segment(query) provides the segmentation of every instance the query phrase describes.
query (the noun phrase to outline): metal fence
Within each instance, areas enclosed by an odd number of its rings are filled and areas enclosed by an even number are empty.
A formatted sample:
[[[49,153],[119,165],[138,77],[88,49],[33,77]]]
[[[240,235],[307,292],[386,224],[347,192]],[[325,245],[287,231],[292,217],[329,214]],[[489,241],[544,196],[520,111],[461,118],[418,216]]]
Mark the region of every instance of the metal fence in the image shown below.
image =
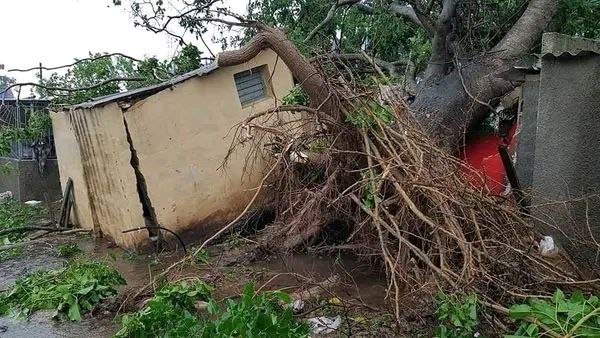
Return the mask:
[[[23,128],[27,126],[29,116],[35,111],[42,111],[48,114],[48,106],[49,102],[45,100],[0,100],[0,128]],[[13,143],[10,155],[7,157],[20,160],[30,160],[34,158],[33,150],[31,146],[31,141],[18,141]],[[56,159],[56,154],[53,137],[51,128],[47,134],[45,142],[51,145],[51,151],[48,159]]]

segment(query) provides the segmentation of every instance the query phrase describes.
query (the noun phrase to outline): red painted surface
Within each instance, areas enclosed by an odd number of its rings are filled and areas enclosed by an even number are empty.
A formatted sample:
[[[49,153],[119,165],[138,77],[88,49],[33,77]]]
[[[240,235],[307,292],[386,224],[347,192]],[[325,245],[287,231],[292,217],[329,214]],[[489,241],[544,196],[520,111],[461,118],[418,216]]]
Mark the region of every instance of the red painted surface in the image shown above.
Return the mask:
[[[461,158],[470,166],[470,170],[465,168],[464,172],[466,177],[471,183],[477,187],[486,188],[494,194],[501,195],[505,190],[507,183],[507,179],[501,158],[498,152],[498,146],[502,143],[502,139],[498,135],[492,134],[473,139],[466,145],[461,153]],[[508,151],[512,154],[515,147],[516,139],[514,136],[517,123],[510,130],[508,139],[509,143]]]

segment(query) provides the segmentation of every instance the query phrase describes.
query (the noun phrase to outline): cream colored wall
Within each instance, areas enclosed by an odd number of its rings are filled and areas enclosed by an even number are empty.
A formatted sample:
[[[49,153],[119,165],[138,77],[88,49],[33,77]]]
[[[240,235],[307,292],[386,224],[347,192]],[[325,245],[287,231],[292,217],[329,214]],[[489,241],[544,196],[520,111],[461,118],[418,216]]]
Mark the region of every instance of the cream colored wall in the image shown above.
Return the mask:
[[[54,138],[60,175],[61,186],[64,191],[68,178],[71,178],[73,182],[73,190],[74,202],[76,206],[72,211],[72,222],[86,229],[94,230],[96,233],[100,228],[95,228],[89,203],[89,196],[87,188],[87,184],[84,178],[83,167],[78,145],[71,122],[71,114],[68,112],[54,112],[50,114],[52,122]]]
[[[281,60],[276,61],[276,54],[268,49],[246,64],[220,69],[200,78],[193,78],[136,103],[125,113],[132,140],[140,161],[140,169],[146,180],[149,196],[161,225],[177,231],[192,230],[207,234],[223,223],[232,219],[244,208],[258,182],[258,175],[242,181],[245,152],[235,153],[225,171],[219,169],[232,141],[234,126],[252,113],[263,111],[274,106],[276,97],[280,99],[287,94],[294,84],[290,72]],[[272,73],[272,92],[270,97],[242,109],[234,82],[234,74],[267,64],[268,76]]]
[[[77,109],[53,114],[53,124],[62,185],[70,176],[74,181],[74,190],[76,199],[75,210],[79,224],[83,227],[101,229],[102,233],[110,237],[120,246],[132,248],[147,241],[147,233],[141,232],[122,234],[123,230],[145,225],[142,208],[137,191],[135,173],[130,163],[131,154],[124,125],[122,112],[118,104],[114,103],[105,106],[91,109]]]

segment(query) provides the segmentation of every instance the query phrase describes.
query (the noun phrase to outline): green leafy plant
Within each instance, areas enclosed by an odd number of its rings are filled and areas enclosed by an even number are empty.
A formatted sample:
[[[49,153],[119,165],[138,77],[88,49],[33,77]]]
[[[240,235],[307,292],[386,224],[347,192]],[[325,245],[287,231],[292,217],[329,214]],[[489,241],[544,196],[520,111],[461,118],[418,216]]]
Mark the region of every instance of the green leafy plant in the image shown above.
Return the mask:
[[[81,248],[76,244],[75,243],[71,243],[69,244],[63,244],[58,246],[57,249],[57,255],[60,257],[66,258],[70,258],[80,254],[83,252]]]
[[[8,290],[0,293],[0,315],[10,315],[18,317],[26,317],[39,310],[55,310],[54,317],[59,318],[66,317],[73,321],[79,321],[84,313],[90,312],[103,300],[116,294],[116,286],[125,284],[125,281],[117,271],[103,263],[91,261],[80,261],[67,264],[64,268],[48,271],[39,271],[21,278],[15,282],[14,286]]]
[[[440,292],[437,297],[437,309],[436,314],[439,324],[436,330],[435,337],[442,338],[460,338],[473,337],[479,324],[478,315],[477,297],[475,294],[465,295],[448,295]]]
[[[213,288],[202,282],[191,283],[181,282],[180,283],[168,284],[164,285],[148,303],[145,308],[138,312],[131,314],[124,315],[121,320],[122,328],[116,333],[115,337],[187,337],[200,330],[200,321],[196,314],[195,303],[199,300],[209,300],[210,294]]]
[[[6,230],[31,225],[42,218],[47,214],[47,209],[38,206],[34,207],[24,205],[11,199],[0,202],[0,230]],[[5,235],[0,236],[0,245],[8,245],[13,244],[19,241],[23,238],[23,233],[17,232],[12,232]],[[0,251],[0,262],[4,261],[8,259],[20,256],[23,252],[22,248],[14,248],[12,249],[4,250]]]
[[[529,300],[527,304],[517,304],[510,308],[510,316],[521,324],[518,329],[513,335],[504,336],[509,338],[526,337],[600,337],[600,299],[594,295],[587,298],[579,291],[573,293],[571,297],[567,298],[561,290],[557,290],[554,294],[552,298],[547,300],[534,298]]]
[[[198,264],[203,265],[208,263],[210,259],[210,255],[209,252],[203,249],[195,252],[194,253],[194,261]]]
[[[123,316],[121,330],[117,332],[116,337],[207,337],[308,337],[309,329],[307,325],[296,320],[291,310],[285,305],[291,302],[290,296],[282,292],[268,292],[257,294],[252,284],[246,285],[242,297],[237,301],[228,299],[223,310],[210,295],[212,288],[201,282],[190,284],[183,282],[172,284],[167,284],[157,292],[144,309],[136,313]],[[202,316],[196,314],[195,303],[200,300],[206,301],[206,309],[208,313]]]
[[[296,320],[290,307],[284,305],[289,305],[292,301],[289,295],[282,292],[268,292],[256,294],[253,284],[247,284],[240,301],[228,300],[225,310],[221,311],[214,301],[210,303],[208,309],[210,314],[218,318],[213,321],[206,322],[202,330],[202,337],[308,337],[309,329],[307,325]]]
[[[367,104],[351,113],[347,115],[346,120],[348,122],[354,126],[362,128],[374,128],[380,123],[387,125],[395,121],[395,116],[390,107],[380,105],[380,104],[374,101],[369,101]]]
[[[304,91],[301,86],[296,86],[285,96],[284,96],[282,100],[285,105],[307,105],[309,100],[308,96]]]

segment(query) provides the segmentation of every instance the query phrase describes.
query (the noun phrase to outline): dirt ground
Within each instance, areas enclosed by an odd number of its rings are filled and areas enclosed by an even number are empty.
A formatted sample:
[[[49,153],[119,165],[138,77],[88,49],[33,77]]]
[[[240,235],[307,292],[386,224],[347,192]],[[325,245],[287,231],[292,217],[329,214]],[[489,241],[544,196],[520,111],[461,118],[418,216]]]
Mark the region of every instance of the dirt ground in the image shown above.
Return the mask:
[[[420,328],[432,326],[432,304],[422,303],[415,307],[415,302],[423,302],[424,297],[406,294],[406,323],[399,325],[395,322],[391,311],[385,298],[387,286],[381,269],[367,261],[344,255],[323,255],[302,253],[283,255],[266,255],[257,259],[240,261],[237,256],[240,247],[244,247],[247,240],[237,237],[210,248],[208,262],[185,265],[168,277],[173,280],[189,277],[198,277],[215,286],[216,299],[221,300],[238,296],[246,283],[252,282],[261,290],[282,290],[291,294],[311,290],[311,296],[297,313],[301,319],[322,316],[342,318],[342,325],[334,332],[325,336],[340,337],[362,337],[375,336],[382,337],[415,336],[423,334]],[[165,268],[183,257],[181,250],[149,255],[140,255],[122,250],[105,240],[92,239],[89,235],[68,236],[54,235],[43,242],[26,247],[22,256],[11,259],[0,264],[0,290],[7,289],[18,277],[42,269],[59,268],[67,260],[57,257],[56,246],[66,243],[76,243],[84,252],[80,257],[87,259],[102,260],[115,267],[127,281],[127,285],[121,288],[117,297],[110,304],[105,304],[78,323],[54,321],[49,312],[38,312],[27,320],[0,318],[0,337],[79,337],[98,338],[111,337],[119,328],[119,306],[125,304],[121,311],[134,311],[143,304],[144,296],[124,303],[128,295],[134,294]],[[322,289],[317,286],[329,279],[339,280],[330,287]]]

